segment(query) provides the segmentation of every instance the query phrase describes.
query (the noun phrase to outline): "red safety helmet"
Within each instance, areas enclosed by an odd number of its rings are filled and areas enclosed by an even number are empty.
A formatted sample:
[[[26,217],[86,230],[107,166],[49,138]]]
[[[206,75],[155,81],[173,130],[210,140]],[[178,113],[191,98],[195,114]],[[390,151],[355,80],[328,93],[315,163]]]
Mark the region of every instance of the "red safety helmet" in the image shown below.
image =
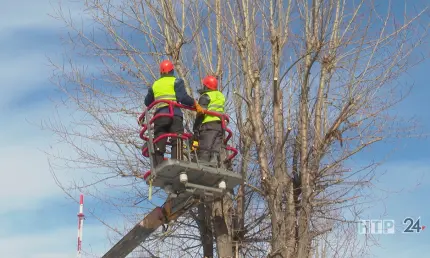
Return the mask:
[[[165,60],[160,63],[160,73],[163,74],[168,73],[174,69],[174,67],[172,62],[168,60]]]
[[[216,78],[213,76],[209,76],[205,77],[202,81],[203,85],[209,89],[213,90],[217,90],[217,86],[218,82]]]

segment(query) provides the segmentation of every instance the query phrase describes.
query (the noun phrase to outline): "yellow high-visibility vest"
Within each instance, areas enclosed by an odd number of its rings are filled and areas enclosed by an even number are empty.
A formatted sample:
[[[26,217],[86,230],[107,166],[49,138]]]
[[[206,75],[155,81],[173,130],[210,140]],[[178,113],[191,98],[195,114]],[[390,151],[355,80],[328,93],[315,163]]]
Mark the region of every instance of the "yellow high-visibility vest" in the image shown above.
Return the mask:
[[[154,97],[155,101],[163,99],[164,100],[169,100],[176,101],[176,95],[174,87],[174,85],[176,78],[172,76],[167,76],[161,78],[154,82],[152,88],[154,95]],[[166,103],[160,103],[156,105],[156,109],[170,105]]]
[[[219,91],[209,91],[204,93],[210,97],[210,102],[207,109],[208,111],[212,111],[224,114],[225,96]],[[205,123],[213,121],[218,121],[222,120],[219,117],[210,115],[205,115],[202,124]]]

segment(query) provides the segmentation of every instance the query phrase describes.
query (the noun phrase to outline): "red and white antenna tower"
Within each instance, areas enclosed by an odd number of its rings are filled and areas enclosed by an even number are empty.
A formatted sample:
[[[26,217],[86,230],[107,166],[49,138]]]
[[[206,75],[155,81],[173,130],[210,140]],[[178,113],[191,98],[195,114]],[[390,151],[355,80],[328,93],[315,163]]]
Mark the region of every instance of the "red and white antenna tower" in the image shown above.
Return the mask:
[[[83,206],[84,197],[82,193],[80,195],[80,202],[79,213],[77,214],[78,218],[78,229],[77,248],[77,258],[80,258],[81,256],[82,238],[83,223],[84,219]]]

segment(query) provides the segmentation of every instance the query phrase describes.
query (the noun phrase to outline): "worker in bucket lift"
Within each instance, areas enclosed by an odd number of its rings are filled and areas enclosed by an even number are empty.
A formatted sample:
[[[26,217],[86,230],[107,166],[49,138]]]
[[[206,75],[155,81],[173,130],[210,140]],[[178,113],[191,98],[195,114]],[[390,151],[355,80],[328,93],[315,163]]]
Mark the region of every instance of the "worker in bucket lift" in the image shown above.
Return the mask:
[[[221,120],[218,116],[214,116],[200,113],[197,116],[193,128],[194,138],[198,140],[198,149],[197,154],[199,161],[204,161],[212,163],[217,163],[219,160],[219,156],[222,144],[224,132],[222,127]],[[209,111],[212,111],[220,113],[224,113],[225,97],[218,89],[218,80],[213,76],[208,76],[203,79],[203,88],[199,90],[200,96],[198,103],[201,107]]]
[[[145,97],[145,105],[149,107],[153,102],[161,99],[175,101],[184,105],[196,108],[198,112],[202,112],[202,109],[196,101],[186,93],[183,79],[174,77],[174,64],[166,59],[160,63],[160,79],[155,81]],[[164,116],[157,118],[154,122],[154,139],[163,134],[168,133],[184,134],[183,115],[181,109],[175,106],[173,118]],[[164,160],[164,154],[166,150],[167,137],[155,143],[154,146],[154,168]],[[181,153],[182,140],[171,136],[171,145],[172,143],[171,156],[172,159],[180,159]],[[155,114],[162,113],[170,113],[169,108],[169,104],[165,103],[160,103],[155,106],[156,109]]]

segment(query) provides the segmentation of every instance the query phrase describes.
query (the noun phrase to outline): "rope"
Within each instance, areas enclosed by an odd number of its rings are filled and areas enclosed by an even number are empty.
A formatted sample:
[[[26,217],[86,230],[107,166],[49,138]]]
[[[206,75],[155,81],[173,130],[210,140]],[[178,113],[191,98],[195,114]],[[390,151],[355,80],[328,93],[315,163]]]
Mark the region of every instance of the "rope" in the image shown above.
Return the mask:
[[[148,199],[151,200],[152,198],[152,179],[150,179],[149,182],[149,190]]]

